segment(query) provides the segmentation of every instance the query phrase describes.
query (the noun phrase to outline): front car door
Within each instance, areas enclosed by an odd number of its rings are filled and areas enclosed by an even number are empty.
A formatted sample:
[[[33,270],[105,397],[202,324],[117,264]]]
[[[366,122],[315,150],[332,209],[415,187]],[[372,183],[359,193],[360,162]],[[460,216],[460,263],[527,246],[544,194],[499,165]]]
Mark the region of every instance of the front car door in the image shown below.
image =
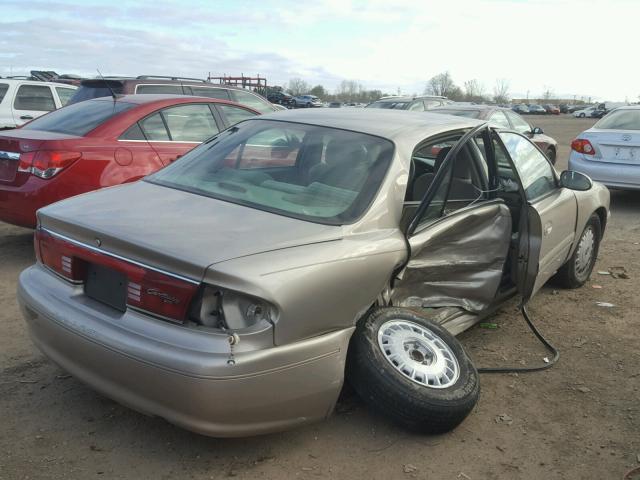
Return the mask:
[[[577,215],[577,201],[575,195],[571,190],[560,187],[557,175],[552,165],[540,150],[527,138],[517,133],[504,131],[495,134],[493,143],[498,172],[502,188],[507,191],[510,187],[506,183],[516,180],[525,196],[527,224],[521,221],[520,234],[518,277],[519,288],[526,302],[549,280],[566,261],[575,238]],[[522,237],[526,229],[526,238]]]

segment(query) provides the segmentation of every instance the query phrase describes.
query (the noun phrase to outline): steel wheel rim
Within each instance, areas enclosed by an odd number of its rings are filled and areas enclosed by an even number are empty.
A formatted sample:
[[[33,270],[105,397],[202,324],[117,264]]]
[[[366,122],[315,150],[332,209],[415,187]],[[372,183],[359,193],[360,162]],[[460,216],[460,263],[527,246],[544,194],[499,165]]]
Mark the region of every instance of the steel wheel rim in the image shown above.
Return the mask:
[[[576,277],[580,280],[585,279],[589,272],[593,262],[595,250],[595,235],[593,227],[589,226],[583,233],[583,234],[576,249],[575,270]]]
[[[436,334],[430,330],[418,324],[403,320],[390,320],[381,325],[378,331],[378,345],[390,365],[410,381],[422,386],[439,389],[447,388],[456,383],[460,375],[460,369],[456,356],[450,347]]]

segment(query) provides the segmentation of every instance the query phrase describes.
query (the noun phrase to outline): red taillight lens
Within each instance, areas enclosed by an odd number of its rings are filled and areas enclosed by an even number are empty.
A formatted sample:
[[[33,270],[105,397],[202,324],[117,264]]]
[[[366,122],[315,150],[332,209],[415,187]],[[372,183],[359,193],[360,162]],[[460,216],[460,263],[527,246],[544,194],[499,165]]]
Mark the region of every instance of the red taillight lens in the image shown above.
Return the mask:
[[[52,177],[82,157],[81,152],[69,151],[61,151],[39,150],[41,151],[21,153],[18,171],[31,173],[41,178],[47,179]]]
[[[571,145],[571,149],[579,153],[590,155],[595,155],[595,150],[589,140],[585,139],[579,139],[579,138],[572,141]]]
[[[127,277],[126,296],[127,305],[173,321],[185,322],[191,302],[199,287],[198,283],[189,281],[159,272],[82,246],[58,237],[40,228],[35,235],[36,256],[40,262],[61,276],[75,283],[82,283],[86,280],[88,264],[99,265],[122,273]]]

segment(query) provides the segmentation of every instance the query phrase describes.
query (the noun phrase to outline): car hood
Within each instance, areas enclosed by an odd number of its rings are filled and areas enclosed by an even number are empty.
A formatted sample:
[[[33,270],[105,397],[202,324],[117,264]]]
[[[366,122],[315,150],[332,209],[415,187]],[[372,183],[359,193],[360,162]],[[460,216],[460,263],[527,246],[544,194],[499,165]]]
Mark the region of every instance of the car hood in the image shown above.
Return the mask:
[[[195,279],[201,279],[207,266],[236,258],[303,245],[339,240],[344,236],[342,226],[328,226],[283,216],[146,182],[140,182],[105,189],[71,198],[39,210],[38,215],[41,227],[87,245],[142,263]]]

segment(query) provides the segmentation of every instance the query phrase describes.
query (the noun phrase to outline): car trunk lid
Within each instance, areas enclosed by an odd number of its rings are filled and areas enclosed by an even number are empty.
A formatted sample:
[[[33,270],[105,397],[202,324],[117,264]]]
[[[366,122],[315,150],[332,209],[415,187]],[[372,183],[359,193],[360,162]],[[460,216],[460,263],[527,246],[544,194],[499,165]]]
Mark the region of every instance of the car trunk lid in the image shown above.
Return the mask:
[[[38,215],[43,228],[94,248],[195,280],[201,279],[207,266],[239,257],[308,244],[342,239],[342,227],[323,225],[291,218],[199,195],[140,181],[134,184],[118,186],[75,197],[41,209]]]
[[[581,137],[589,140],[595,149],[597,154],[594,160],[608,163],[629,164],[640,165],[640,132],[631,130],[626,131],[619,130],[592,129],[585,132]]]

